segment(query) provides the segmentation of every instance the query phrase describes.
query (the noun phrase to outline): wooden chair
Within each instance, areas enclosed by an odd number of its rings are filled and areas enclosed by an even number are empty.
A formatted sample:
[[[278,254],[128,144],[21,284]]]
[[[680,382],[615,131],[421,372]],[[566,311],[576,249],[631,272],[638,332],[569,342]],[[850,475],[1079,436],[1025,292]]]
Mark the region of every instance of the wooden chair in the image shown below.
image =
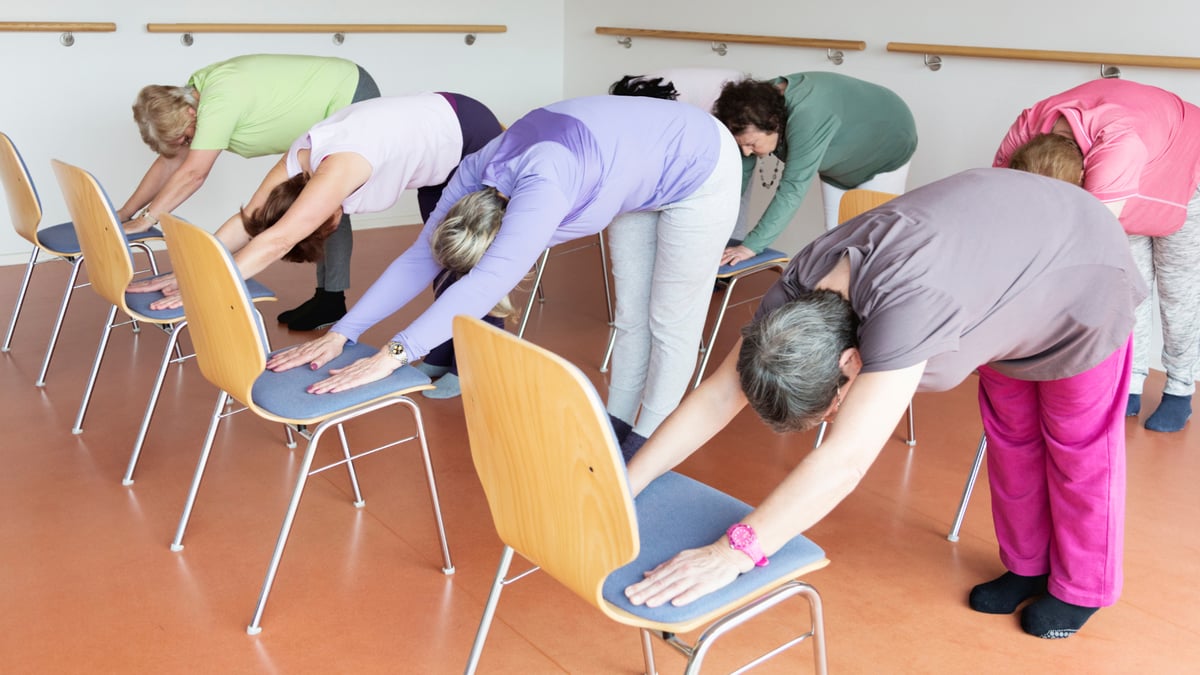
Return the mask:
[[[53,353],[73,291],[85,285],[76,283],[84,258],[73,223],[68,222],[38,230],[43,214],[39,197],[23,159],[8,135],[0,132],[0,181],[3,185],[13,228],[17,234],[33,246],[1,351],[10,352],[12,340],[33,272],[41,254],[48,256],[47,260],[59,259],[70,264],[71,269],[35,386],[44,386]],[[153,228],[148,231],[127,236],[130,245],[146,254],[152,273],[157,274],[156,262],[147,242],[161,239],[161,232]]]
[[[169,335],[122,484],[130,485],[169,365],[190,358],[181,354],[178,348],[179,333],[186,324],[182,308],[155,310],[150,308],[151,303],[163,297],[161,293],[127,293],[126,288],[134,278],[131,250],[115,212],[104,190],[91,174],[82,169],[54,159],[52,164],[68,209],[74,222],[82,252],[89,262],[90,286],[110,307],[93,364],[72,430],[76,435],[83,432],[82,426],[96,382],[112,329],[133,322],[143,323],[159,327]],[[259,284],[254,284],[255,294],[262,299],[274,299],[271,292]],[[117,322],[117,311],[124,312],[128,319]]]
[[[251,412],[265,419],[298,427],[308,440],[294,490],[286,511],[248,633],[261,632],[261,619],[308,477],[345,464],[355,496],[355,507],[364,505],[353,462],[369,454],[413,440],[419,442],[446,574],[454,572],[445,535],[436,485],[419,408],[407,395],[432,388],[428,377],[406,365],[383,380],[335,394],[308,395],[307,386],[328,376],[329,370],[377,353],[378,349],[359,343],[348,345],[341,355],[317,371],[303,367],[277,373],[265,369],[268,352],[261,318],[253,309],[247,289],[228,252],[213,235],[171,216],[163,216],[162,224],[183,300],[200,370],[220,391],[171,549],[179,552],[220,421],[232,413],[224,410],[231,396]],[[411,410],[416,432],[379,447],[352,455],[342,426],[345,421],[397,404]],[[342,442],[342,458],[319,468],[312,468],[319,441],[328,429],[335,429]]]
[[[811,637],[817,673],[826,672],[821,603],[815,588],[797,579],[828,564],[820,547],[799,536],[771,557],[770,564],[739,576],[733,584],[682,607],[647,608],[630,605],[622,590],[680,550],[711,543],[752,509],[747,505],[708,486],[672,472],[652,482],[634,501],[605,410],[591,384],[574,365],[547,351],[474,319],[459,315],[454,322],[470,448],[504,550],[465,671],[475,672],[503,586],[520,577],[506,579],[514,552],[520,554],[617,623],[640,628],[646,673],[656,673],[650,637],[655,633],[689,657],[688,673],[697,672],[714,639],[797,594],[808,599],[812,624],[797,637],[751,662],[751,666]],[[675,636],[711,624],[692,647]]]

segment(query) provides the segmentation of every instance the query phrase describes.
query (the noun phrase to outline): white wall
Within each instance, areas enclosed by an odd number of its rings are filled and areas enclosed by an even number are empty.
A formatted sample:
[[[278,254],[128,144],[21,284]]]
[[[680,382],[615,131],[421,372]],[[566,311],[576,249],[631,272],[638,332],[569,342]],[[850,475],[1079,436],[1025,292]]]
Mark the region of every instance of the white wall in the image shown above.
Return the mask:
[[[565,95],[570,96],[599,93],[622,75],[668,66],[709,66],[741,69],[760,79],[805,70],[830,70],[889,86],[910,104],[917,122],[920,141],[908,183],[911,188],[971,167],[989,165],[1001,138],[1021,110],[1040,99],[1099,76],[1099,66],[944,57],[940,72],[926,70],[921,56],[886,52],[887,42],[902,42],[1200,57],[1195,28],[1200,22],[1200,3],[1177,0],[1146,0],[1133,6],[1122,0],[1012,0],[992,3],[964,0],[830,2],[762,0],[747,4],[699,0],[568,2],[566,6]],[[714,54],[708,43],[636,38],[630,50],[617,45],[615,37],[595,35],[595,26],[632,27],[866,41],[866,51],[846,51],[844,65],[834,67],[823,50],[730,44],[725,57]],[[1185,99],[1200,104],[1200,71],[1121,67],[1124,77],[1175,91]],[[808,195],[797,218],[775,247],[793,253],[822,230],[819,189]],[[759,212],[765,205],[765,195],[756,193],[753,205]]]
[[[55,157],[93,171],[118,207],[126,200],[154,157],[142,143],[129,110],[137,91],[147,83],[182,84],[195,69],[240,54],[266,52],[340,56],[359,63],[371,73],[385,95],[437,90],[461,92],[485,102],[505,124],[537,106],[562,98],[563,10],[562,0],[521,0],[512,4],[473,0],[450,3],[350,0],[310,5],[276,0],[243,1],[209,0],[179,11],[145,0],[63,0],[48,6],[32,3],[6,6],[4,21],[105,21],[117,23],[117,33],[77,34],[74,47],[60,47],[57,33],[4,33],[0,41],[0,130],[11,136],[29,166],[45,210],[44,224],[68,220],[49,161]],[[507,34],[480,34],[474,46],[466,46],[462,35],[348,34],[343,45],[335,47],[329,34],[291,35],[236,35],[196,34],[193,47],[181,46],[178,35],[146,33],[146,22],[378,23],[507,24]],[[246,159],[224,152],[203,188],[175,212],[213,230],[247,199],[276,158]],[[420,222],[413,192],[387,215],[355,218],[356,226]],[[30,249],[8,226],[0,229],[0,264],[25,263]]]

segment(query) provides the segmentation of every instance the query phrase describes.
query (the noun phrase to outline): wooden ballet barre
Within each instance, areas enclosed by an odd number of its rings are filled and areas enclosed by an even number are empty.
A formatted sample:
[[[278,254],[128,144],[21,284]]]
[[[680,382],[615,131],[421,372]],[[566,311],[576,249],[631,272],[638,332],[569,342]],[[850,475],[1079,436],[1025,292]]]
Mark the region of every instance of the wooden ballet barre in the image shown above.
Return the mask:
[[[610,35],[630,40],[634,37],[639,37],[703,41],[717,43],[734,43],[817,48],[831,50],[849,50],[862,51],[867,47],[864,41],[752,35],[649,29],[610,27],[595,27],[595,33],[602,35]],[[622,45],[629,46],[630,42],[618,40]]]
[[[280,24],[220,23],[147,23],[146,30],[151,33],[472,33],[506,33],[507,25],[424,24]]]
[[[0,32],[116,32],[116,24],[111,22],[19,22],[5,21],[0,23]]]
[[[887,46],[887,51],[904,53],[923,54],[927,56],[926,65],[931,63],[928,57],[953,56],[1077,63],[1187,69],[1200,69],[1200,58],[1194,57],[1162,56],[1108,53],[1019,49],[891,42]]]

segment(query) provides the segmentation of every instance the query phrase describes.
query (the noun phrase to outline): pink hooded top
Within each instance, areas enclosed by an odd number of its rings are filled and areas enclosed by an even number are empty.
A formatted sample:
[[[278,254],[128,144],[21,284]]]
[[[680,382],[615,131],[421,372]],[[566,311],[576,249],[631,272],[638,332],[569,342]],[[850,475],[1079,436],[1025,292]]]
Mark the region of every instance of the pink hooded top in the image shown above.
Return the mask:
[[[1050,132],[1058,117],[1065,118],[1084,156],[1084,188],[1105,203],[1125,201],[1119,220],[1128,234],[1163,236],[1179,230],[1184,225],[1187,204],[1200,184],[1200,109],[1164,89],[1117,79],[1097,79],[1046,99],[1023,111],[1005,137],[995,157],[994,166],[1007,167],[1013,152],[1036,135]]]

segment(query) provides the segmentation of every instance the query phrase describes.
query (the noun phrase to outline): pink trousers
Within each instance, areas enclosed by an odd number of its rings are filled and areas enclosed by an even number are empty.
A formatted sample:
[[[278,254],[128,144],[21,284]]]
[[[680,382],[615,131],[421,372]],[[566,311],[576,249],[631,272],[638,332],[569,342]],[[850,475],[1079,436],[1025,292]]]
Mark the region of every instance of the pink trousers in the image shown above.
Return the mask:
[[[980,367],[979,403],[988,445],[987,457],[994,523],[1003,565],[1013,573],[1028,576],[1049,574],[1048,591],[1060,600],[1090,608],[1115,604],[1121,590],[1126,468],[1124,414],[1129,384],[1131,341],[1093,368],[1073,377],[1051,381],[1023,381],[1004,376],[988,366]]]

